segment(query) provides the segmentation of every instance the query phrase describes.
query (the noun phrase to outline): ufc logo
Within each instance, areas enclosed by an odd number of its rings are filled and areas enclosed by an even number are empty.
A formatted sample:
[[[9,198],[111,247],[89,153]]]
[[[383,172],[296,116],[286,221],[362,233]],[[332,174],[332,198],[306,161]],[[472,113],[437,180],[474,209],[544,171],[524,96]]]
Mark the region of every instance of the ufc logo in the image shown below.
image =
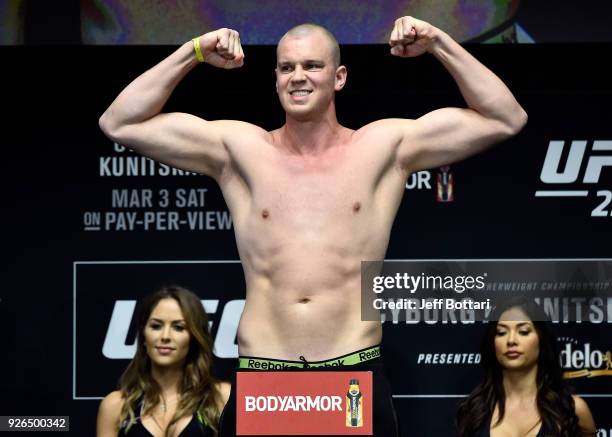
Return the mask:
[[[568,158],[565,163],[563,171],[559,170],[561,162],[561,158],[565,145],[565,141],[550,141],[540,177],[541,181],[548,184],[564,184],[577,182],[587,146],[587,141],[581,141],[575,140],[571,142]],[[612,156],[598,156],[589,156],[587,165],[582,183],[598,183],[601,174],[602,168],[606,166],[612,166]],[[593,142],[593,151],[612,151],[612,141],[604,140],[597,140]]]

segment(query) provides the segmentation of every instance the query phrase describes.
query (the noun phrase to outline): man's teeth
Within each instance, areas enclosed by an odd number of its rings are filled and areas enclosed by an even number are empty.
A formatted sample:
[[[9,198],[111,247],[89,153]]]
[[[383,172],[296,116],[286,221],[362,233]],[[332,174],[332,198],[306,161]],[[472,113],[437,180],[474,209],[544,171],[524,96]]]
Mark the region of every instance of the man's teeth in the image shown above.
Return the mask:
[[[298,96],[304,96],[310,94],[310,91],[302,90],[298,90],[300,91],[293,91],[292,90],[291,95]]]

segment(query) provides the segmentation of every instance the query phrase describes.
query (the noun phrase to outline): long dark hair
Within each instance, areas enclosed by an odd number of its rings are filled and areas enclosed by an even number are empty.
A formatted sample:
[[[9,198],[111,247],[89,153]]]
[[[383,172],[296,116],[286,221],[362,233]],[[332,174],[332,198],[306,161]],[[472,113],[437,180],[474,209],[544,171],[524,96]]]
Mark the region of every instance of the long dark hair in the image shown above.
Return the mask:
[[[139,400],[143,397],[145,415],[158,405],[161,391],[158,383],[153,379],[151,371],[151,361],[144,346],[145,338],[144,331],[151,313],[158,303],[163,299],[170,298],[176,300],[180,307],[184,317],[186,327],[190,335],[190,343],[183,370],[183,376],[179,387],[180,399],[177,409],[166,430],[166,437],[170,434],[177,421],[182,417],[196,413],[206,424],[212,428],[216,436],[220,413],[217,406],[221,398],[217,385],[218,381],[212,375],[212,354],[213,344],[209,329],[208,318],[199,299],[193,292],[181,287],[173,285],[163,287],[143,299],[138,306],[138,322],[137,349],[134,357],[123,374],[119,384],[124,401],[120,416],[120,424],[124,424],[128,430],[134,423]]]
[[[456,424],[459,437],[472,437],[488,424],[497,405],[499,413],[497,423],[501,422],[505,413],[505,395],[502,370],[496,356],[494,343],[497,329],[497,321],[503,312],[511,308],[520,308],[533,323],[539,339],[539,353],[536,378],[537,390],[536,403],[542,423],[542,429],[553,431],[558,437],[578,437],[584,435],[578,424],[578,418],[575,412],[575,404],[570,391],[564,384],[556,346],[556,341],[550,330],[545,314],[534,302],[521,299],[508,301],[494,310],[485,331],[481,344],[481,365],[484,372],[484,378],[464,401],[459,404],[456,420]]]

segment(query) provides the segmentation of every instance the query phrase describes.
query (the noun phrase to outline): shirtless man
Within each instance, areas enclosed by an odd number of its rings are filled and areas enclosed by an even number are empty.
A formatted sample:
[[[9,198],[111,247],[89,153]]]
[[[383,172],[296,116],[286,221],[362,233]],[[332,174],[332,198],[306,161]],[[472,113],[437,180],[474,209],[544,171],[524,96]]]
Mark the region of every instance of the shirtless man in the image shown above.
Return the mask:
[[[160,113],[178,82],[199,63],[192,40],[128,85],[100,118],[100,127],[110,139],[167,165],[214,177],[220,187],[233,218],[236,240],[246,279],[246,303],[237,334],[240,357],[259,357],[256,365],[307,363],[311,366],[333,362],[334,357],[344,357],[344,365],[363,362],[354,351],[368,350],[368,358],[378,356],[382,332],[380,323],[361,321],[360,285],[360,260],[384,260],[391,227],[405,189],[405,183],[410,173],[459,161],[519,132],[526,122],[527,115],[501,80],[440,29],[409,16],[397,19],[390,37],[391,55],[410,58],[427,52],[436,57],[456,80],[468,108],[443,108],[415,120],[389,119],[376,121],[354,131],[337,122],[334,97],[345,85],[348,70],[340,64],[339,48],[333,35],[316,25],[300,25],[283,36],[277,47],[276,85],[280,102],[286,113],[285,125],[270,132],[242,121],[207,121],[186,113]],[[205,63],[222,68],[242,67],[244,56],[237,31],[221,28],[197,38]],[[393,436],[396,431],[377,429],[385,419],[375,411],[375,435]],[[249,367],[247,359],[240,364]]]

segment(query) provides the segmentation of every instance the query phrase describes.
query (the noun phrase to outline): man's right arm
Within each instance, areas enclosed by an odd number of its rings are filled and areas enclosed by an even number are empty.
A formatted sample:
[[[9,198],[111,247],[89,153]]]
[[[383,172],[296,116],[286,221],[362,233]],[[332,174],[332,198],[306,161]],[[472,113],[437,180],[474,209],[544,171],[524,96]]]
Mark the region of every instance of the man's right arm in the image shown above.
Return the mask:
[[[100,118],[99,123],[102,130],[113,141],[129,147],[141,154],[174,167],[209,175],[216,178],[220,176],[228,160],[228,154],[224,144],[226,133],[234,131],[240,125],[244,128],[246,123],[231,121],[207,121],[192,115],[183,113],[161,113],[162,108],[179,82],[199,63],[195,55],[193,42],[189,41],[161,62],[138,77],[125,88]],[[205,62],[214,66],[228,69],[242,66],[244,56],[237,31],[228,29],[220,29],[198,37]]]

